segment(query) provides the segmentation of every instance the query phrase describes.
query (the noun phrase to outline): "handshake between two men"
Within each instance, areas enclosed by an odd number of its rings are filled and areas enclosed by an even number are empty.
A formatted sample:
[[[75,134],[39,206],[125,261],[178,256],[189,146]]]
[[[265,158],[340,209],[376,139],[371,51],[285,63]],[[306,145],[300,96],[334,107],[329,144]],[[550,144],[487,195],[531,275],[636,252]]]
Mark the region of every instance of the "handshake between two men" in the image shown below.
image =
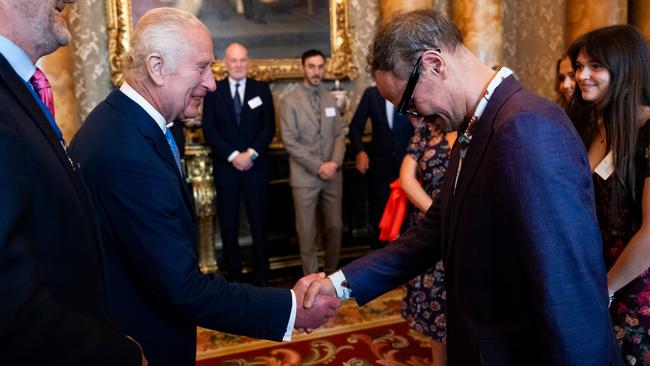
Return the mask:
[[[296,315],[294,328],[300,332],[305,332],[310,333],[315,329],[321,326],[325,323],[334,315],[341,304],[341,300],[337,296],[336,290],[330,279],[322,272],[317,274],[313,273],[305,276],[300,279],[293,288],[296,298]]]

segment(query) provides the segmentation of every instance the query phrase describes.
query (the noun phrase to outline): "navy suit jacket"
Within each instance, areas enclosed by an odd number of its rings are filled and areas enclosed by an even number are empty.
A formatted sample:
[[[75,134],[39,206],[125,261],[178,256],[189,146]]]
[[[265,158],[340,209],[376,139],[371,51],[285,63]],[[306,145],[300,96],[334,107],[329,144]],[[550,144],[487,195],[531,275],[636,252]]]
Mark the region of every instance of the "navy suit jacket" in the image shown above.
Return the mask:
[[[239,125],[236,120],[233,99],[230,92],[228,78],[218,81],[216,91],[207,94],[204,100],[202,126],[205,139],[212,149],[214,168],[215,182],[216,186],[233,185],[241,179],[253,184],[267,184],[269,179],[269,145],[275,133],[275,123],[273,99],[268,84],[247,78]],[[252,168],[243,172],[238,171],[226,158],[234,151],[244,151],[249,148],[253,148],[259,155],[255,161]],[[249,102],[257,97],[263,103],[252,110]]]
[[[381,95],[377,87],[373,86],[366,89],[351,121],[349,131],[349,136],[355,156],[358,152],[365,150],[363,145],[362,138],[367,119],[370,118],[372,125],[372,137],[369,154],[371,167],[371,170],[377,168],[381,169],[386,163],[399,166],[405,153],[405,151],[414,132],[414,129],[406,117],[398,114],[393,122],[393,128],[391,129],[388,123],[385,100]]]
[[[618,365],[620,358],[607,308],[606,272],[602,255],[602,245],[596,217],[591,175],[584,146],[567,117],[558,106],[523,89],[513,77],[508,77],[495,91],[476,127],[462,167],[455,192],[453,187],[459,160],[459,143],[454,147],[442,191],[442,204],[433,205],[422,224],[408,230],[396,242],[344,267],[343,271],[358,302],[363,303],[413,277],[443,257],[446,271],[448,310],[448,359],[450,365]]]
[[[230,284],[220,275],[204,275],[200,273],[196,254],[197,236],[190,195],[179,173],[170,149],[160,128],[144,110],[117,89],[94,109],[78,132],[71,146],[72,157],[80,164],[79,170],[90,192],[106,249],[108,300],[110,314],[124,332],[139,340],[152,365],[195,365],[196,325],[253,337],[281,340],[285,332],[291,308],[291,295],[288,289],[259,288],[240,284]]]
[[[46,116],[24,82],[15,72],[4,57],[0,55],[0,300],[0,365],[38,365],[50,363],[72,365],[93,365],[140,364],[140,355],[137,346],[108,325],[104,307],[103,266],[95,224],[88,199],[83,188]]]

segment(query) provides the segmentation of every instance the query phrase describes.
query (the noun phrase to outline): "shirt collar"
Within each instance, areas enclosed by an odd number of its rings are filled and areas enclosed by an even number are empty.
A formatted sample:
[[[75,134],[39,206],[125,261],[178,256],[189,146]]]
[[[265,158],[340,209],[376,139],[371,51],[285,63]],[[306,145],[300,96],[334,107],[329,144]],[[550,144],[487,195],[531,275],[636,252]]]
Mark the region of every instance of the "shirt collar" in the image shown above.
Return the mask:
[[[156,123],[161,129],[163,133],[166,133],[167,128],[173,126],[173,122],[168,124],[164,117],[160,113],[140,94],[134,89],[125,81],[120,87],[120,91],[126,95],[130,99],[141,107],[154,119]]]
[[[229,76],[228,78],[229,84],[232,90],[234,90],[235,84],[239,83],[240,88],[241,87],[246,85],[246,78],[239,80],[238,81],[234,79]]]
[[[307,85],[307,84],[303,82],[301,85],[302,86],[304,90],[308,95],[311,94],[319,95],[320,93],[320,84],[319,86],[315,86]]]
[[[28,84],[35,71],[35,66],[31,61],[28,56],[23,50],[10,40],[0,34],[0,52],[7,60],[10,65],[22,80],[23,79]]]

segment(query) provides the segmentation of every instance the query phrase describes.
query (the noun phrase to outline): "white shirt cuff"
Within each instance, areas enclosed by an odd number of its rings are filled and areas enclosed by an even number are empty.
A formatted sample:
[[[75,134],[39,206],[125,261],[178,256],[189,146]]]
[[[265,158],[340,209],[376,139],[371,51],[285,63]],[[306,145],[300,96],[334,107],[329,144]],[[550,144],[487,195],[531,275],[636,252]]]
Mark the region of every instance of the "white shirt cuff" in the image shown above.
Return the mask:
[[[291,289],[292,300],[292,304],[290,316],[285,334],[283,338],[284,343],[285,342],[291,342],[291,338],[295,322],[297,309],[296,308],[296,296],[293,290]]]
[[[351,290],[348,288],[343,286],[343,283],[346,282],[346,278],[342,271],[339,270],[328,276],[332,282],[336,290],[337,296],[340,299],[344,300],[348,300],[352,298],[351,294]]]
[[[234,151],[228,156],[227,160],[228,162],[232,162],[240,153],[239,151]]]

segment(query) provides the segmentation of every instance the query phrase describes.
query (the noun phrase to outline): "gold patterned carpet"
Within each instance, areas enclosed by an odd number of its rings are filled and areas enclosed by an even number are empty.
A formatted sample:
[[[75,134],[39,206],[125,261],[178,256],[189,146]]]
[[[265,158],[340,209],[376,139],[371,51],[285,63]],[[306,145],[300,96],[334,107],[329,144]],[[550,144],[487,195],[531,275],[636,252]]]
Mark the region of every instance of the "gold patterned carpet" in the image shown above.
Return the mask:
[[[355,301],[348,301],[343,304],[335,317],[322,327],[311,334],[302,334],[294,333],[292,343],[281,343],[228,334],[199,328],[197,332],[197,366],[210,366],[219,365],[240,366],[267,365],[271,366],[316,365],[340,365],[361,366],[377,364],[395,366],[404,365],[421,366],[430,364],[431,352],[428,338],[410,330],[399,314],[404,292],[404,288],[398,288],[359,308]]]

